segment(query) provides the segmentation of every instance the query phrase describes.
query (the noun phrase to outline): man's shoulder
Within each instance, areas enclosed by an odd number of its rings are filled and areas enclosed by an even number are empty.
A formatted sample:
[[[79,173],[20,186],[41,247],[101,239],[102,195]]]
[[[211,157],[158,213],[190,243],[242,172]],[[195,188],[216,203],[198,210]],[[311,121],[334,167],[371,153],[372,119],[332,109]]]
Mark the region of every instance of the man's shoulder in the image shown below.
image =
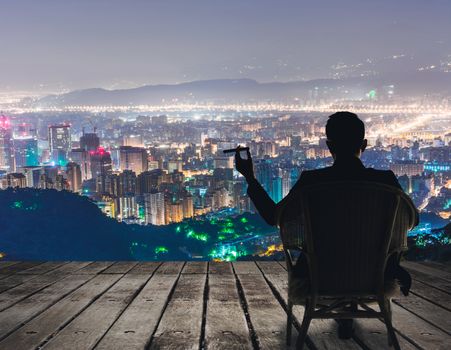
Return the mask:
[[[366,178],[370,181],[374,181],[388,185],[400,188],[400,186],[398,181],[393,171],[389,170],[385,170],[370,168],[366,168],[367,175]]]

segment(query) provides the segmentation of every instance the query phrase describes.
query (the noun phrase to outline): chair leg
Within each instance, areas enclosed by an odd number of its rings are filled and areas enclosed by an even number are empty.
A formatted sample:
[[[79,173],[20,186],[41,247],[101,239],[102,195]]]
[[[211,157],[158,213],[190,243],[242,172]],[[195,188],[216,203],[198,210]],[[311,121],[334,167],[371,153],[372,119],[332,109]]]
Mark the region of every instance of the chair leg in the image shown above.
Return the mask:
[[[305,307],[304,315],[302,323],[296,343],[296,350],[302,350],[305,342],[309,326],[312,318],[311,317],[312,307],[311,303],[307,301]]]
[[[392,323],[391,310],[390,300],[388,299],[384,299],[383,301],[379,301],[379,305],[383,314],[384,320],[384,321],[386,325],[388,336],[388,344],[391,348],[392,345],[396,350],[401,350],[400,346],[397,339]]]
[[[287,316],[287,320],[286,339],[286,345],[289,346],[291,345],[292,327],[292,313],[293,305],[291,301],[289,300],[288,299]]]

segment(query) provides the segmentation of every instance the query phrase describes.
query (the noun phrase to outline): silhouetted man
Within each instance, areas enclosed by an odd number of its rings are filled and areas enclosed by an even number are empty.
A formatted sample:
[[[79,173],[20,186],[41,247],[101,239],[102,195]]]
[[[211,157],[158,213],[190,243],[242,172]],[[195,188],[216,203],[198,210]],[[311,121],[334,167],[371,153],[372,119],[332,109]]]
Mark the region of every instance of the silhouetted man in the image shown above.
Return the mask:
[[[392,171],[377,170],[365,167],[359,158],[367,146],[364,123],[360,120],[356,114],[348,112],[337,112],[329,117],[326,126],[327,145],[332,155],[334,162],[332,166],[320,169],[305,171],[301,173],[300,177],[294,186],[283,200],[276,204],[257,181],[254,175],[252,159],[249,151],[247,151],[247,159],[242,159],[239,152],[235,153],[236,168],[246,179],[248,186],[247,192],[258,211],[269,225],[278,225],[278,218],[283,207],[293,201],[295,207],[299,201],[299,192],[303,186],[341,180],[372,181],[392,186],[402,189]],[[394,257],[387,264],[386,277],[398,279],[402,291],[406,296],[410,288],[411,278],[407,271],[401,267]],[[345,320],[339,324],[339,337],[348,339],[352,333],[352,320]],[[306,275],[306,262],[301,255],[296,265],[299,275]],[[418,213],[416,220],[418,224]]]

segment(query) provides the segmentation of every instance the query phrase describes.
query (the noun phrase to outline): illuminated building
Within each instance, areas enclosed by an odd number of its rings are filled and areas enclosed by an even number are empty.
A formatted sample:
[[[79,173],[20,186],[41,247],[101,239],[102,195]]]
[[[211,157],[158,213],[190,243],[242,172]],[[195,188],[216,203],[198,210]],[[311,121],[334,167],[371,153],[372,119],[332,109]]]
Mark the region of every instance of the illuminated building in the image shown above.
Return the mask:
[[[138,147],[144,147],[143,137],[140,135],[124,135],[123,138],[123,146]]]
[[[67,190],[70,189],[70,185],[69,184],[62,174],[57,174],[55,179],[54,186],[53,188],[59,191],[63,190]]]
[[[119,205],[118,214],[118,219],[122,221],[122,220],[132,218],[136,218],[138,215],[138,207],[137,205],[135,196],[123,196],[118,198],[118,207]]]
[[[171,203],[170,206],[170,214],[171,222],[174,223],[180,222],[182,221],[184,217],[183,212],[183,207],[182,203],[178,202],[174,203]]]
[[[80,165],[76,163],[73,162],[69,162],[66,166],[67,181],[68,181],[70,188],[71,192],[79,192],[81,188],[82,182],[82,178]]]
[[[186,218],[191,218],[194,216],[193,205],[193,199],[191,195],[187,195],[182,198],[182,203],[183,217]]]
[[[183,171],[183,161],[179,160],[169,160],[167,164],[168,173],[173,173],[174,171],[181,172]]]
[[[272,185],[273,173],[272,165],[269,160],[264,159],[255,162],[255,174],[256,178],[258,181],[260,183],[267,193],[271,193],[272,189]]]
[[[124,170],[123,172],[119,174],[119,181],[120,185],[119,190],[119,196],[132,195],[136,194],[136,183],[137,179],[136,175],[133,171],[129,170]]]
[[[11,173],[6,175],[6,179],[3,179],[2,182],[5,183],[1,186],[4,188],[8,187],[13,188],[25,188],[27,187],[27,183],[25,175],[21,173]]]
[[[145,209],[145,223],[155,225],[163,225],[166,223],[165,216],[165,200],[164,193],[160,192],[156,193],[144,193]]]
[[[40,177],[43,171],[43,168],[39,166],[27,166],[19,168],[18,167],[18,172],[22,173],[26,177],[27,187],[38,188],[40,187]]]
[[[92,178],[91,171],[90,159],[90,155],[89,152],[81,148],[76,148],[78,149],[72,149],[69,155],[69,160],[76,163],[80,165],[82,180],[84,181]]]
[[[420,175],[423,173],[424,169],[424,164],[423,162],[413,161],[398,161],[391,164],[390,165],[390,170],[392,170],[395,174],[397,176],[408,175],[406,176]]]
[[[110,153],[100,146],[97,150],[89,152],[90,160],[90,165],[92,178],[96,179],[100,176],[105,176],[111,173],[112,169],[112,165]]]
[[[143,172],[147,170],[148,166],[147,151],[143,148],[128,146],[121,146],[119,150],[120,154],[120,158],[119,162],[121,171],[126,170],[132,170],[138,175]]]
[[[156,170],[147,171],[142,173],[137,176],[136,189],[136,193],[139,194],[149,193],[157,188],[158,185],[162,183],[165,173],[160,169],[154,169]]]
[[[282,178],[278,177],[274,177],[272,180],[272,184],[271,189],[270,196],[275,203],[277,203],[282,200]]]
[[[37,139],[31,136],[25,137],[18,137],[14,138],[14,156],[16,168],[27,166],[35,166],[39,164],[38,155],[38,144]]]
[[[94,151],[98,149],[100,145],[100,140],[96,133],[83,133],[83,134],[80,138],[80,148],[85,151]]]
[[[162,125],[166,125],[168,122],[168,117],[165,115],[161,115],[159,116],[152,116],[151,119],[152,124]]]
[[[0,170],[5,170],[10,172],[15,170],[14,162],[13,149],[13,143],[11,127],[9,118],[3,115],[0,115]]]
[[[71,147],[71,138],[70,125],[66,124],[60,124],[58,125],[53,125],[49,126],[48,131],[48,137],[51,160],[56,163],[55,164],[64,166],[68,162],[69,154]]]
[[[89,151],[91,172],[92,177],[95,181],[96,185],[96,192],[99,194],[103,194],[108,193],[108,177],[112,171],[112,165],[110,153],[105,151],[105,148],[100,147],[95,151]]]
[[[222,156],[220,157],[215,157],[214,160],[214,168],[224,168],[233,169],[234,167],[234,157],[228,156]]]

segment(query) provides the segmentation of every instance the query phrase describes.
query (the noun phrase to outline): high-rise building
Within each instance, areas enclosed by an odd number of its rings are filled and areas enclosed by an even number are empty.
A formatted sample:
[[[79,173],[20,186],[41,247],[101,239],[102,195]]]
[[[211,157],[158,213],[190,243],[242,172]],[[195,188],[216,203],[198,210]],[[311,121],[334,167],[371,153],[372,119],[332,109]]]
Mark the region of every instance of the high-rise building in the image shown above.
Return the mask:
[[[100,176],[105,176],[110,173],[111,173],[112,169],[112,165],[110,153],[106,151],[103,147],[98,147],[98,149],[94,151],[89,151],[90,160],[91,174],[92,178],[96,178]]]
[[[167,164],[168,173],[172,173],[176,171],[178,172],[182,172],[183,170],[183,161],[181,160],[169,160]]]
[[[96,193],[101,194],[108,193],[108,183],[107,185],[108,177],[112,171],[112,163],[110,153],[100,146],[96,151],[90,151],[89,154],[90,158],[91,174],[92,178],[95,180],[96,186]]]
[[[124,197],[119,197],[118,200],[119,212],[117,217],[120,221],[121,220],[132,218],[136,218],[138,215],[138,207],[137,205],[135,196],[122,196]]]
[[[67,124],[49,125],[48,134],[49,146],[51,159],[56,165],[60,165],[65,166],[68,161],[69,157],[69,153],[71,149],[71,140],[70,125]]]
[[[14,137],[14,156],[16,168],[27,166],[35,166],[39,164],[38,153],[38,142],[36,138],[32,136],[25,137]]]
[[[144,194],[145,208],[145,223],[155,225],[165,225],[165,200],[164,193],[159,192],[157,193],[148,193]]]
[[[95,151],[99,148],[100,144],[100,140],[96,133],[83,133],[83,134],[80,138],[80,147],[82,150],[89,151]]]
[[[391,164],[390,165],[390,170],[392,170],[395,174],[397,176],[407,175],[408,176],[420,175],[423,173],[424,169],[424,163],[419,161],[414,161],[407,160],[403,161],[397,161]]]
[[[3,115],[0,115],[0,170],[4,170],[10,172],[16,171],[15,170],[13,151],[13,142],[12,135],[11,126],[9,118]]]
[[[140,147],[144,147],[144,143],[143,138],[141,135],[124,135],[123,138],[123,146]]]
[[[120,146],[120,171],[127,170],[132,170],[138,175],[143,172],[147,171],[148,165],[147,153],[144,148],[128,146]]]
[[[70,188],[71,192],[79,192],[81,188],[82,182],[82,178],[80,165],[76,163],[72,162],[69,162],[66,166],[66,170],[67,178]]]
[[[183,217],[186,218],[192,218],[194,215],[193,198],[191,195],[187,195],[182,198],[182,203]]]
[[[80,165],[82,180],[83,181],[87,180],[92,178],[91,171],[90,157],[90,153],[81,148],[76,148],[78,149],[72,149],[69,155],[69,160],[76,163]]]
[[[4,184],[1,186],[4,188],[9,187],[14,188],[18,187],[19,188],[23,188],[27,187],[27,183],[25,175],[21,173],[11,173],[6,175],[6,179],[3,179]],[[5,181],[6,180],[6,187],[5,185]]]
[[[170,208],[170,212],[171,222],[173,223],[177,223],[182,221],[184,217],[183,214],[183,206],[181,202],[177,202],[175,203],[171,203]]]
[[[219,156],[214,158],[214,168],[226,168],[233,169],[234,167],[234,158],[229,156]]]

